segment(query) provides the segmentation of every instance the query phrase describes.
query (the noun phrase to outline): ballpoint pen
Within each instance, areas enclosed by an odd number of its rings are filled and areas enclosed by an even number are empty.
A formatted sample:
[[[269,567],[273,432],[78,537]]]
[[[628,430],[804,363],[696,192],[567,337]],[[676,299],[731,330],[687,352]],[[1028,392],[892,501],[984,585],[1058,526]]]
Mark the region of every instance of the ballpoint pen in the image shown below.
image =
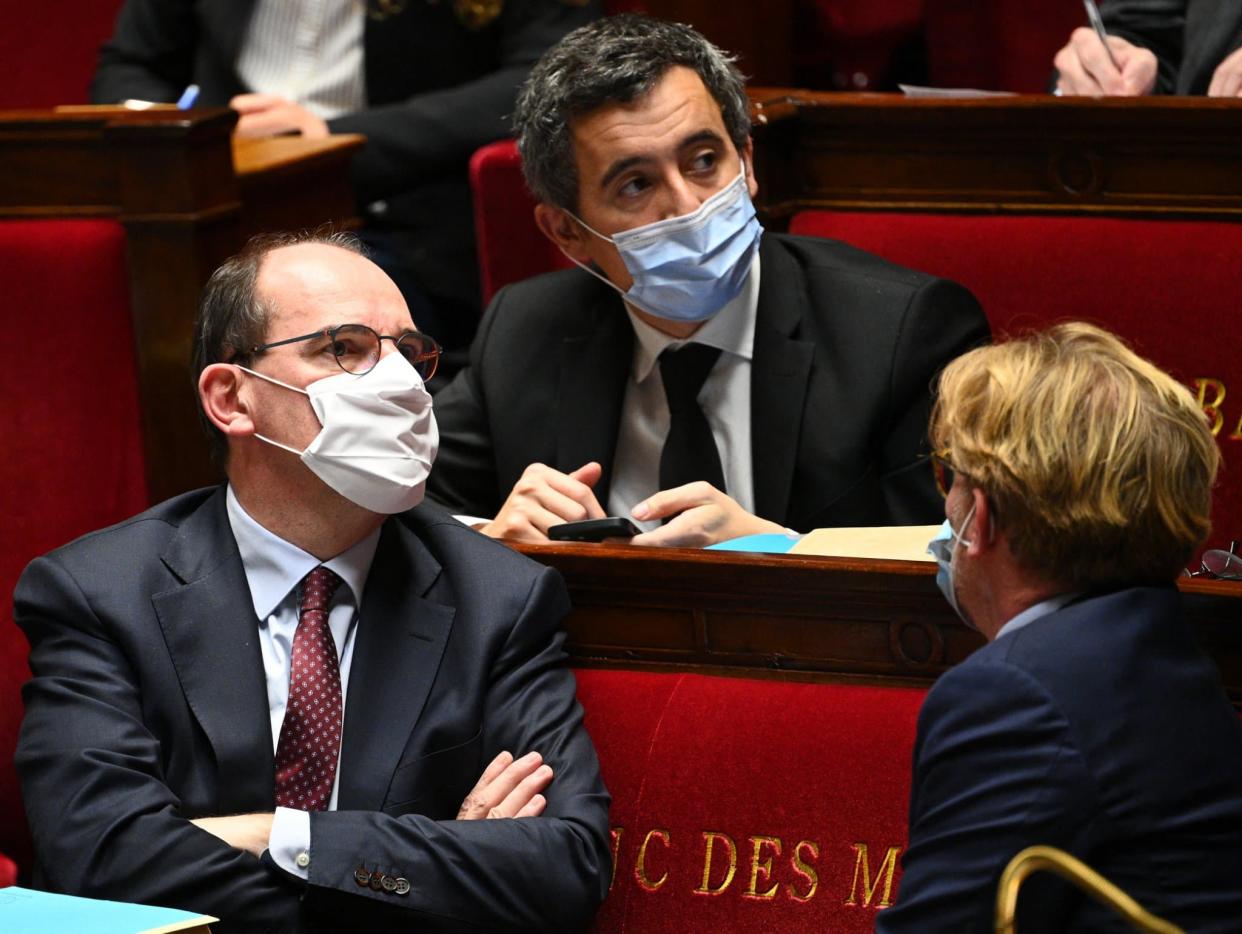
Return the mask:
[[[1083,0],[1084,5],[1091,25],[1105,49],[1112,64],[1117,71],[1122,71],[1107,40],[1107,35],[1100,12],[1094,0]]]

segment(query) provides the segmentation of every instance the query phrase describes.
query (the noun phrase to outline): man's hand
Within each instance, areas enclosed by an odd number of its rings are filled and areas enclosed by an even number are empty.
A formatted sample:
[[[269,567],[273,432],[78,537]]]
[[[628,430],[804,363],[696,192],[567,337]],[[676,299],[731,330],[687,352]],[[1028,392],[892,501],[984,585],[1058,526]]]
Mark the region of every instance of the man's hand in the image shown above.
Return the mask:
[[[229,106],[241,115],[235,131],[237,136],[243,138],[260,138],[296,132],[307,138],[322,138],[330,135],[326,122],[303,107],[277,95],[257,93],[248,93],[235,96],[229,101]]]
[[[1068,43],[1054,56],[1054,66],[1058,72],[1057,90],[1064,96],[1138,96],[1150,94],[1155,86],[1157,75],[1157,59],[1150,50],[1136,46],[1119,37],[1108,36],[1108,42],[1119,67],[1114,67],[1098,36],[1092,28],[1080,27],[1073,32]]]
[[[258,813],[254,814],[193,819],[191,823],[217,837],[233,848],[247,852],[259,857],[267,849],[274,815],[269,813]]]
[[[491,537],[546,543],[548,527],[562,523],[607,517],[591,489],[603,473],[598,462],[591,462],[567,474],[538,463],[528,466],[494,519],[478,530]]]
[[[635,536],[629,543],[637,545],[701,547],[745,535],[764,533],[785,533],[784,527],[748,513],[734,500],[705,481],[699,481],[657,493],[632,509],[633,518],[642,521],[677,516],[658,529]]]
[[[1242,96],[1242,49],[1238,49],[1223,60],[1216,69],[1208,90],[1208,96],[1217,97],[1235,97]]]
[[[541,814],[546,805],[546,799],[541,793],[553,779],[552,768],[543,763],[540,753],[531,752],[516,761],[508,751],[499,754],[487,767],[476,785],[462,802],[456,819],[463,820],[533,817]]]

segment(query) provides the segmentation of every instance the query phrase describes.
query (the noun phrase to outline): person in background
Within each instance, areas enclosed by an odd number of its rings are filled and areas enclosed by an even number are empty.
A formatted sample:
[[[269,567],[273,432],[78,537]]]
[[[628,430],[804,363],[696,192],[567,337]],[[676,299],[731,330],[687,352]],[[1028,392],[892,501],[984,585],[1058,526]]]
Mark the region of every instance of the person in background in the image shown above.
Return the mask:
[[[539,61],[521,93],[515,119],[527,182],[536,196],[538,227],[577,267],[509,286],[495,297],[472,348],[470,366],[440,395],[441,461],[429,494],[494,536],[542,541],[551,525],[607,515],[633,517],[645,530],[635,544],[701,546],[747,534],[837,526],[926,523],[938,513],[939,499],[921,461],[933,377],[948,360],[989,337],[985,318],[971,294],[955,283],[898,267],[838,242],[763,232],[751,200],[757,191],[747,96],[733,61],[690,27],[631,14],[599,20],[568,35]]]
[[[989,642],[934,683],[920,713],[914,758],[908,846],[896,905],[878,915],[879,932],[992,931],[998,876],[1014,855],[1032,844],[1053,845],[1079,858],[1156,914],[1193,932],[1237,931],[1242,911],[1242,725],[1184,620],[1176,580],[1209,531],[1211,492],[1220,458],[1203,412],[1187,389],[1098,327],[1076,323],[966,354],[945,368],[930,432],[947,494],[945,531],[930,548],[942,565],[938,581],[952,607]],[[1120,930],[1107,908],[1046,873],[1023,886],[1016,919],[1022,932]]]
[[[1109,49],[1105,49],[1094,29],[1079,27],[1053,59],[1057,71],[1056,88],[1059,94],[1094,96],[1138,96],[1152,94],[1206,95],[1218,97],[1242,96],[1242,6],[1232,0],[1105,0],[1099,8],[1108,36]]]
[[[361,234],[375,260],[398,283],[415,317],[448,348],[465,348],[475,331],[479,314],[478,277],[467,166],[471,154],[483,144],[508,136],[516,91],[539,56],[569,30],[600,15],[598,0],[125,0],[112,37],[102,48],[90,95],[97,104],[131,99],[174,103],[191,83],[201,88],[197,105],[230,106],[239,112],[238,136],[254,137],[293,133],[319,138],[330,133],[361,133],[368,141],[352,162],[352,183],[364,225]]]
[[[182,495],[31,562],[16,588],[15,617],[31,642],[31,670],[16,761],[37,857],[34,884],[51,891],[188,909],[222,918],[218,931],[577,930],[587,925],[610,884],[607,797],[562,646],[568,599],[558,575],[471,531],[421,499],[437,445],[437,428],[423,380],[434,371],[438,348],[414,326],[398,288],[347,237],[306,234],[259,238],[214,273],[200,302],[194,357],[200,407],[226,466],[227,484]]]

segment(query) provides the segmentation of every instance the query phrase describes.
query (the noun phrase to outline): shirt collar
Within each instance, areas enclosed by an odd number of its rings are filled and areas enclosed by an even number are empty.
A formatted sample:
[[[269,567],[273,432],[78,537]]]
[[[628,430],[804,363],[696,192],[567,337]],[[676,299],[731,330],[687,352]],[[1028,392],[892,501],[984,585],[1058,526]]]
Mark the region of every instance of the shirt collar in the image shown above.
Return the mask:
[[[760,260],[756,253],[742,291],[710,318],[688,339],[676,338],[659,331],[638,317],[627,304],[626,309],[636,336],[632,372],[635,381],[641,383],[647,379],[663,351],[671,346],[676,348],[688,343],[698,343],[717,348],[746,360],[752,359],[760,275]]]
[[[258,523],[242,508],[230,483],[226,491],[227,514],[243,565],[256,615],[261,620],[265,620],[312,569],[321,564],[335,572],[349,588],[356,604],[360,603],[361,596],[377,546],[381,529],[377,529],[337,556],[322,562],[316,557],[276,535]]]
[[[1077,591],[1068,593],[1059,594],[1034,604],[1013,617],[1001,627],[994,639],[998,639],[1007,634],[1015,632],[1042,617],[1057,612],[1081,596]]]

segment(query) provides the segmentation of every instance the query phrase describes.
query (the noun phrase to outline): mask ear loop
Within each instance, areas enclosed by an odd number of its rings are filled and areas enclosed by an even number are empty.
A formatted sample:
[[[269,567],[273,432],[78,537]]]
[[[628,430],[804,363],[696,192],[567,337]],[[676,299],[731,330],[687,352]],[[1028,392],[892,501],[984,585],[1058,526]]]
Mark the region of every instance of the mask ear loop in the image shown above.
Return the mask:
[[[240,364],[231,364],[245,372],[268,382],[289,390],[300,393],[309,397],[309,393],[296,387],[274,378],[250,369]],[[267,443],[301,457],[305,453],[287,445],[261,434],[256,431],[255,437]]]

